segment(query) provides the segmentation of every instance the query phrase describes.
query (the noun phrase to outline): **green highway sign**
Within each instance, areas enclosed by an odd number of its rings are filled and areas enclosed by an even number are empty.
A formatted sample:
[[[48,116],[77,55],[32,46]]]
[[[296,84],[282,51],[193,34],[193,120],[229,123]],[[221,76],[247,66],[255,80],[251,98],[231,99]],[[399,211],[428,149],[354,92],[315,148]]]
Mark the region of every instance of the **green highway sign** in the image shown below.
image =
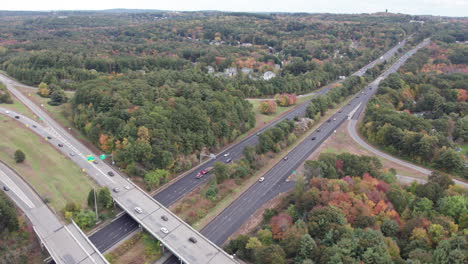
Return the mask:
[[[87,161],[91,162],[95,160],[94,156],[91,155],[87,155]]]
[[[106,157],[106,155],[104,154],[102,154],[98,157],[102,160],[104,160]]]
[[[295,170],[291,173],[296,174],[296,170]]]

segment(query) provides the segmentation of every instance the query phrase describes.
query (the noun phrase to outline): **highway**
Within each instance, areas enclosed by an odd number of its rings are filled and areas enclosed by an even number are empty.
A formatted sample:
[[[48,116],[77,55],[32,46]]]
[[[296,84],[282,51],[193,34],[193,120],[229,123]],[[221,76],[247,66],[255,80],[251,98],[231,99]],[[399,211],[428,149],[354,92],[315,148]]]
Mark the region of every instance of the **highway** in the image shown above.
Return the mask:
[[[132,217],[116,220],[98,232],[92,235],[90,239],[99,249],[103,251],[109,248],[136,228],[137,224],[128,224],[135,219],[143,220],[130,208],[141,203],[146,204],[146,202],[141,202],[138,197],[131,197],[133,192],[124,188],[129,185],[132,191],[136,186],[121,177],[109,177],[106,172],[111,171],[118,176],[118,173],[106,164],[101,162],[97,165],[86,161],[85,158],[87,154],[92,154],[90,151],[74,138],[40,108],[19,92],[14,86],[19,84],[5,75],[0,75],[0,80],[4,82],[12,93],[38,116],[42,117],[47,125],[45,133],[53,136],[52,144],[56,145],[60,142],[65,143],[65,148],[60,148],[63,153],[67,155],[81,167],[85,169],[100,185],[108,186],[112,189],[118,186],[122,191],[118,194],[112,193],[117,202],[123,206],[128,206],[127,211]],[[242,154],[244,147],[257,144],[258,138],[255,134],[248,137],[218,154],[217,158],[204,163],[200,166],[157,194],[155,197],[163,206],[168,206],[186,195],[202,182],[207,180],[208,176],[202,180],[196,179],[195,175],[201,170],[212,166],[215,161],[225,161],[224,153],[230,153],[229,158],[234,160],[239,158]],[[393,56],[396,51],[405,44],[405,40],[400,43],[388,51],[380,58],[372,62],[353,74],[361,77],[367,69],[371,68],[376,64],[386,60]],[[294,110],[284,116],[280,119],[259,131],[260,133],[286,118],[291,119],[295,117],[304,115],[309,101],[306,101]],[[327,87],[315,93],[321,95],[327,93],[331,87]],[[132,200],[132,202],[126,203],[120,203],[121,197]],[[145,200],[149,198],[144,195],[137,195]],[[71,157],[67,151],[73,152],[75,156]],[[27,120],[24,116],[20,120]],[[190,255],[190,251],[185,253]],[[176,238],[173,242],[176,244]],[[268,182],[263,185],[268,185]]]
[[[300,144],[287,154],[289,158],[278,163],[264,175],[265,180],[257,183],[253,185],[213,220],[200,231],[200,232],[215,243],[221,245],[259,208],[266,202],[277,195],[281,189],[281,186],[286,183],[286,179],[292,174],[292,171],[299,167],[310,155],[315,150],[344,122],[349,118],[358,117],[364,108],[367,102],[376,91],[380,82],[390,74],[397,71],[402,64],[419,49],[428,44],[430,40],[425,40],[403,56],[388,69],[353,98],[350,103],[341,108],[334,116],[330,118],[330,122],[324,122],[319,128],[321,132],[316,131],[310,135]],[[313,136],[317,139],[312,140]]]
[[[27,216],[33,225],[33,228],[41,242],[47,249],[55,262],[61,264],[76,264],[80,263],[87,264],[95,263],[93,264],[109,263],[94,246],[84,233],[73,223],[66,225],[62,223],[59,219],[40,198],[28,184],[24,182],[20,176],[6,165],[0,162],[0,183],[3,189],[5,185],[9,190],[5,192]]]
[[[201,180],[195,177],[198,172],[212,166],[216,162],[225,162],[227,158],[235,160],[241,157],[244,149],[248,146],[255,146],[258,142],[258,134],[274,126],[285,119],[293,119],[297,116],[304,116],[310,100],[308,100],[299,105],[292,111],[283,116],[279,119],[271,123],[260,130],[237,143],[230,146],[228,148],[217,154],[215,159],[208,160],[192,170],[188,173],[156,194],[154,198],[164,206],[168,207],[189,193],[202,183],[209,180],[210,175],[206,175]],[[124,225],[131,225],[126,221],[120,220],[113,222],[94,234],[90,236],[90,240],[103,252],[111,247],[120,240],[117,238],[123,238],[136,229],[137,225],[132,229],[125,230],[121,228]],[[387,60],[393,56],[399,49],[405,45],[406,40],[403,40],[380,57],[365,66],[353,74],[355,76],[363,76],[367,70],[373,67],[377,64]],[[317,97],[327,93],[332,85],[329,85],[318,91],[314,92]],[[116,237],[116,239],[107,239],[111,236]],[[225,153],[229,153],[228,157],[224,157]],[[133,220],[127,217],[128,222]],[[120,232],[116,231],[120,229]]]

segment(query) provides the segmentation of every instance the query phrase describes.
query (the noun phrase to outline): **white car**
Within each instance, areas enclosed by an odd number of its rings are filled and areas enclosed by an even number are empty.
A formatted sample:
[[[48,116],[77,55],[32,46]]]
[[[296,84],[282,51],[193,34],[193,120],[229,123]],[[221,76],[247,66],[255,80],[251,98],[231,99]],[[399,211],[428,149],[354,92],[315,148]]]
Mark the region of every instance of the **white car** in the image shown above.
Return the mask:
[[[229,153],[225,153],[224,156],[225,157],[229,156],[231,154]]]
[[[259,182],[263,182],[264,181],[264,177],[260,177],[259,180]]]
[[[138,207],[134,207],[136,208],[134,209],[136,213],[137,212],[138,214],[142,214],[143,212],[144,211],[140,208]]]
[[[164,227],[161,227],[160,231],[161,229],[161,233],[162,232],[165,234],[169,233],[168,229]]]
[[[7,110],[6,113],[7,114],[11,113]]]

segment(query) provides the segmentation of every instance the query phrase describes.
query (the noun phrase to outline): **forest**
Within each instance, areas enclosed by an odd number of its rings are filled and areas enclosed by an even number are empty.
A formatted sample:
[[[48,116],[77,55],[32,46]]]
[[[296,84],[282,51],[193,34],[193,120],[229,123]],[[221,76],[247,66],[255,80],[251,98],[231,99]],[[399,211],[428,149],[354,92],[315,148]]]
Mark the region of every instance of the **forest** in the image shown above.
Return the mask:
[[[375,157],[359,156],[347,153],[339,154],[326,153],[319,156],[318,160],[306,161],[304,177],[297,180],[295,189],[275,208],[266,210],[263,216],[263,222],[250,235],[242,235],[230,240],[225,248],[228,252],[253,263],[295,263],[299,264],[322,263],[412,263],[459,264],[466,263],[468,254],[468,245],[466,239],[466,233],[468,226],[468,202],[466,190],[454,185],[452,180],[447,176],[436,173],[430,176],[428,182],[424,184],[413,183],[409,186],[403,187],[396,182],[395,171],[383,169],[379,160]]]
[[[468,89],[467,64],[460,57],[460,53],[466,52],[468,49],[458,44],[450,44],[439,41],[434,43],[411,58],[399,73],[393,74],[381,83],[377,95],[369,102],[366,114],[360,127],[362,134],[371,142],[382,147],[386,150],[415,162],[463,177],[468,179],[468,173],[464,157],[465,153],[461,153],[462,147],[468,143],[468,120],[466,116],[468,112]]]
[[[106,153],[112,153],[119,166],[131,175],[143,176],[150,171],[160,168],[175,173],[191,168],[202,152],[215,152],[256,126],[252,106],[243,99],[247,97],[272,96],[276,94],[299,94],[309,92],[350,73],[374,59],[406,36],[420,29],[421,25],[410,23],[411,17],[406,15],[377,16],[341,16],[314,14],[274,14],[262,15],[242,13],[200,12],[157,12],[101,13],[77,12],[35,13],[7,12],[0,19],[0,69],[23,83],[39,86],[39,95],[50,98],[50,105],[71,104],[73,124],[93,143]],[[63,90],[76,91],[69,101]]]

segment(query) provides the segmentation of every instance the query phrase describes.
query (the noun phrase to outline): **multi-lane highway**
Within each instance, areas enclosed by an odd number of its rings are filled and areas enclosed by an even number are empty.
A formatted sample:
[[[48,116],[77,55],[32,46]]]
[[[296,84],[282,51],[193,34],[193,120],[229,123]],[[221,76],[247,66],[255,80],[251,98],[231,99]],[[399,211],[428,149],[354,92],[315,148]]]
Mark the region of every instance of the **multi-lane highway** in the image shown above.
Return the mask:
[[[224,162],[229,158],[233,160],[240,158],[246,146],[255,146],[258,142],[258,134],[274,126],[285,119],[292,119],[297,116],[304,116],[310,100],[298,105],[293,111],[292,111],[283,116],[279,119],[260,130],[256,133],[229,147],[223,151],[217,154],[216,158],[208,161],[199,166],[191,172],[180,178],[169,186],[156,194],[154,198],[167,207],[179,200],[196,188],[196,187],[210,178],[208,174],[200,180],[195,177],[198,172],[212,166],[216,162]],[[120,219],[113,222],[91,236],[90,239],[100,250],[106,250],[133,231],[138,227],[134,225],[134,229],[128,228],[126,232],[122,225],[130,226],[131,218],[126,217],[126,220]],[[405,46],[406,40],[403,40],[380,57],[366,65],[352,75],[359,76],[363,76],[367,70],[373,67],[377,64],[392,58],[399,48]],[[330,85],[314,93],[318,96],[325,94],[330,90],[332,85]],[[225,153],[229,153],[229,157],[224,157]],[[116,239],[110,239],[107,237],[113,237]]]
[[[379,83],[390,74],[394,72],[411,56],[419,49],[428,44],[430,40],[425,40],[403,56],[387,70],[371,83],[352,99],[350,103],[341,108],[328,122],[323,123],[318,130],[313,133],[304,140],[304,143],[299,145],[286,155],[290,158],[281,161],[265,174],[263,182],[258,182],[252,186],[230,205],[200,232],[215,243],[221,245],[232,234],[259,208],[266,202],[278,194],[287,177],[309,157],[311,153],[319,147],[321,143],[331,135],[343,122],[349,118],[357,117],[361,113],[370,97],[376,92]]]
[[[33,190],[29,185],[22,180],[22,178],[6,165],[0,162],[0,182],[2,188],[6,187],[6,193],[27,216],[33,225],[33,228],[40,240],[42,244],[46,247],[54,261],[61,264],[75,264],[80,263],[93,264],[108,263],[99,251],[94,246],[80,229],[73,223],[65,226],[47,206]]]
[[[127,211],[133,217],[123,216],[90,237],[91,241],[101,250],[105,250],[137,228],[137,224],[132,224],[133,219],[138,219],[142,221],[141,217],[152,219],[146,215],[140,216],[130,209],[141,204],[146,204],[151,207],[149,203],[143,202],[141,200],[148,200],[147,197],[138,191],[133,191],[136,187],[121,177],[110,177],[107,172],[112,172],[117,175],[117,172],[107,165],[103,163],[96,164],[90,163],[85,160],[85,156],[91,153],[88,149],[70,135],[57,123],[51,118],[38,106],[31,102],[28,98],[23,95],[14,87],[17,83],[4,75],[0,75],[0,80],[4,82],[9,90],[35,113],[44,119],[44,121],[48,126],[44,132],[48,135],[52,135],[52,144],[65,143],[65,148],[60,149],[80,166],[86,169],[90,175],[101,185],[108,186],[112,189],[116,187],[121,190],[118,194],[113,193],[114,199],[123,206],[127,206]],[[199,171],[212,166],[215,161],[224,161],[228,158],[223,155],[229,153],[229,158],[234,160],[240,157],[244,148],[247,146],[256,145],[258,140],[257,134],[248,137],[224,151],[218,154],[216,159],[211,160],[186,175],[159,193],[155,197],[163,206],[168,206],[183,197],[208,177],[201,180],[194,178]],[[370,63],[352,75],[362,76],[368,68],[372,68],[376,64],[385,61],[394,55],[397,50],[405,44],[404,40],[376,60]],[[280,119],[259,131],[260,133],[284,119],[291,119],[295,117],[304,115],[309,101],[300,105],[293,111],[284,116]],[[320,95],[327,93],[331,87],[326,87],[315,94]],[[293,161],[297,158],[293,155],[289,161]],[[263,186],[271,185],[268,180]],[[120,200],[126,200],[127,204],[120,202]],[[21,120],[27,120],[24,116]],[[271,193],[272,197],[277,194]],[[176,243],[177,239],[171,242]],[[190,255],[190,251],[185,253]],[[72,157],[70,153],[74,154]]]

